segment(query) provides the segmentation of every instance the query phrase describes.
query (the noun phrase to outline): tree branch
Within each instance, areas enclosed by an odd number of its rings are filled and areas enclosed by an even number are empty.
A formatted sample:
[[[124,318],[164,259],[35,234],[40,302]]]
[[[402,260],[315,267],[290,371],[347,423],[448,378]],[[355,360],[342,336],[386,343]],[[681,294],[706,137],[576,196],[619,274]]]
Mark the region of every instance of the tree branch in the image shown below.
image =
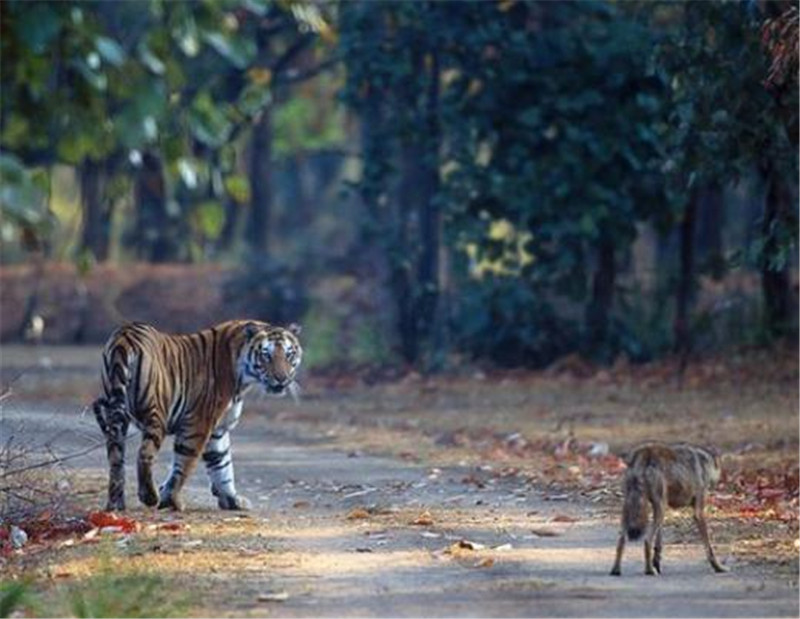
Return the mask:
[[[306,70],[290,75],[288,74],[284,77],[280,77],[276,78],[275,83],[281,85],[289,85],[299,83],[308,80],[329,69],[335,66],[342,61],[342,57],[338,56],[332,58]]]
[[[307,47],[310,43],[314,41],[315,36],[307,33],[303,35],[289,47],[277,61],[272,65],[271,70],[273,75],[280,75],[297,55]]]

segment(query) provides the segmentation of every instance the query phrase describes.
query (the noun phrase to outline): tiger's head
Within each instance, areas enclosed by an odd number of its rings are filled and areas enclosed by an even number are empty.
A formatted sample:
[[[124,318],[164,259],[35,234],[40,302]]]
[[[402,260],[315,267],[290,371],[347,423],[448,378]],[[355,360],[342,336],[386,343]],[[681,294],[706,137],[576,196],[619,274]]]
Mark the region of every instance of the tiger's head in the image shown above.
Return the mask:
[[[294,323],[285,328],[275,326],[264,323],[248,323],[245,328],[246,344],[241,360],[243,384],[259,383],[267,394],[283,396],[288,391],[293,393],[296,372],[302,360],[303,351],[298,338],[302,328]]]

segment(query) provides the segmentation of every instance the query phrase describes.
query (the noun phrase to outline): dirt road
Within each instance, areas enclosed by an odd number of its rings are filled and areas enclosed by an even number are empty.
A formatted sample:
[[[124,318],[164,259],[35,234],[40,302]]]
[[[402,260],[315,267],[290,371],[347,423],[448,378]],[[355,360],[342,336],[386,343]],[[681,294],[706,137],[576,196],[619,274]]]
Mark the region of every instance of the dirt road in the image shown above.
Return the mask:
[[[256,507],[246,518],[216,510],[202,471],[196,473],[189,486],[188,511],[177,519],[188,526],[182,534],[169,537],[143,534],[111,546],[114,557],[127,567],[154,570],[191,591],[193,612],[206,615],[453,617],[538,616],[668,616],[672,617],[799,616],[797,574],[776,573],[735,560],[723,545],[717,553],[733,572],[716,576],[707,564],[698,538],[668,529],[662,577],[644,577],[640,544],[629,544],[621,578],[609,577],[616,534],[616,515],[586,500],[559,494],[473,464],[436,468],[423,461],[373,456],[344,446],[340,437],[312,424],[282,424],[277,419],[246,414],[233,436],[238,488]],[[90,415],[81,417],[74,400],[59,397],[38,400],[30,389],[22,397],[4,402],[0,433],[34,443],[48,436],[61,453],[73,452],[99,439]],[[64,548],[47,556],[48,570],[77,580],[91,571],[97,547]],[[69,463],[83,477],[101,480],[105,464],[102,451],[96,451]],[[57,393],[61,378],[57,368],[33,380]],[[153,514],[137,507],[130,513],[145,523],[176,518],[168,513]],[[135,482],[129,456],[128,497],[135,504]],[[100,507],[100,494],[86,495],[87,509]],[[165,473],[169,457],[168,445],[161,455],[159,473]],[[281,401],[282,409],[299,406]]]

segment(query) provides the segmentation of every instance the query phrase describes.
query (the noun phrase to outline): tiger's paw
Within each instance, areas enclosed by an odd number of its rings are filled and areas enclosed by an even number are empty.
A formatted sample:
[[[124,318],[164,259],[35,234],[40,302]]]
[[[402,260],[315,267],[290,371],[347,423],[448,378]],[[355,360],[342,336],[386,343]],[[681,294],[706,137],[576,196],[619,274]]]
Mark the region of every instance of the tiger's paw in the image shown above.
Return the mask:
[[[179,511],[179,512],[184,510],[184,505],[183,500],[173,494],[167,494],[162,496],[158,504],[158,509],[171,509],[174,511]]]
[[[141,502],[146,506],[153,507],[159,504],[159,493],[155,486],[145,486],[139,486],[138,496]]]
[[[229,496],[231,495],[222,495],[218,497],[218,504],[221,509],[228,510],[249,511],[252,507],[252,503],[246,498],[239,495]]]
[[[109,499],[104,510],[108,512],[121,511],[125,511],[126,507],[124,498],[120,498],[118,499]]]

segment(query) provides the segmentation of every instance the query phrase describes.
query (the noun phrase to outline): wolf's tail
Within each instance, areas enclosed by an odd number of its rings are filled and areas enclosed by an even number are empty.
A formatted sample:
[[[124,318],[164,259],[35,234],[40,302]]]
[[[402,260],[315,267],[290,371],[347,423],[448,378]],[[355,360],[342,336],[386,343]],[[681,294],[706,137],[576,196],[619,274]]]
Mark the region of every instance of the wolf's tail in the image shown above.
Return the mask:
[[[626,475],[625,484],[625,495],[622,518],[622,527],[627,533],[628,539],[632,541],[639,539],[645,530],[648,519],[648,514],[642,480],[630,469]]]

